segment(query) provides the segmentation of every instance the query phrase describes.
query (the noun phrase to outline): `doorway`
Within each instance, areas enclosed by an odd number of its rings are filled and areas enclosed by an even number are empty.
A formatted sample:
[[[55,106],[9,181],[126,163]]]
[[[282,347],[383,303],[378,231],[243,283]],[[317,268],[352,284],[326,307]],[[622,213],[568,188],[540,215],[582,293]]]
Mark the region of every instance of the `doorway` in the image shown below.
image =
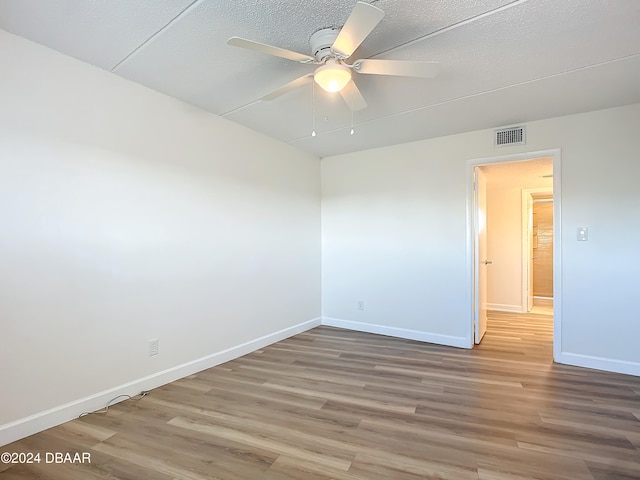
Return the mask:
[[[533,195],[533,254],[531,259],[533,278],[533,306],[539,309],[545,307],[553,306],[553,195]]]
[[[474,159],[467,162],[468,194],[467,225],[468,239],[469,295],[471,310],[468,335],[469,347],[481,342],[486,323],[486,308],[516,313],[526,313],[533,307],[535,298],[533,281],[534,263],[536,254],[526,255],[524,243],[511,246],[511,259],[504,256],[495,259],[490,257],[497,251],[502,252],[500,242],[508,240],[508,235],[498,235],[498,246],[489,244],[484,255],[479,251],[482,235],[482,222],[485,217],[482,210],[482,199],[478,197],[478,191],[482,194],[483,186],[477,172],[484,172],[485,182],[491,182],[491,172],[499,167],[513,167],[514,172],[520,169],[534,168],[536,160],[547,158],[553,169],[553,176],[549,180],[552,184],[555,202],[547,202],[546,208],[552,210],[554,220],[549,234],[556,247],[545,252],[553,261],[548,263],[554,282],[540,297],[548,296],[556,300],[553,305],[553,344],[554,358],[558,356],[560,348],[561,329],[560,304],[561,299],[560,238],[559,231],[561,207],[560,202],[560,150],[549,150],[496,157]],[[483,276],[499,273],[501,269],[510,272],[512,277],[515,270],[519,278],[508,282],[507,288],[511,289],[511,299],[498,305],[487,302],[487,294],[491,295]],[[524,213],[524,188],[517,189],[517,198],[501,203],[505,209],[518,210],[512,213],[521,223]],[[491,223],[491,201],[487,210],[487,223]],[[524,238],[525,231],[518,230],[517,234]],[[531,273],[531,281],[526,282],[526,278]],[[530,244],[533,245],[536,240],[532,239]],[[523,200],[521,208],[520,194]],[[532,296],[529,304],[526,300]]]
[[[552,314],[553,302],[553,187],[542,187],[540,188],[527,188],[522,190],[522,303],[521,312],[532,312],[535,306],[537,311],[541,311]]]

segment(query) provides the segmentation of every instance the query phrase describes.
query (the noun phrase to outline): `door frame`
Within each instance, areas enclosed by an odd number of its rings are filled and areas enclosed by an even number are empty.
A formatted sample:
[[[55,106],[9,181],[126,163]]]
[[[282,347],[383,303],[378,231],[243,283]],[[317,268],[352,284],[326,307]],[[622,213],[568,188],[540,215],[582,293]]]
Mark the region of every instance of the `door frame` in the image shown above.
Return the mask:
[[[522,297],[522,312],[526,313],[530,311],[529,298],[533,298],[531,246],[532,226],[531,222],[533,214],[533,205],[534,201],[533,194],[538,193],[547,193],[555,195],[552,188],[548,187],[541,187],[537,188],[528,188],[522,190],[522,286]],[[531,199],[531,203],[527,203],[527,199]]]
[[[475,298],[477,290],[475,279],[475,272],[478,267],[475,263],[475,247],[477,234],[475,230],[474,219],[476,215],[474,203],[474,169],[479,166],[512,162],[532,160],[537,158],[548,157],[552,158],[553,171],[554,221],[553,229],[554,241],[553,264],[554,285],[553,289],[554,299],[553,334],[553,356],[555,361],[561,356],[562,322],[562,271],[561,198],[561,148],[552,149],[469,159],[466,163],[467,198],[466,207],[466,228],[467,300],[469,317],[467,322],[466,341],[468,348],[473,348],[474,344],[475,314]]]

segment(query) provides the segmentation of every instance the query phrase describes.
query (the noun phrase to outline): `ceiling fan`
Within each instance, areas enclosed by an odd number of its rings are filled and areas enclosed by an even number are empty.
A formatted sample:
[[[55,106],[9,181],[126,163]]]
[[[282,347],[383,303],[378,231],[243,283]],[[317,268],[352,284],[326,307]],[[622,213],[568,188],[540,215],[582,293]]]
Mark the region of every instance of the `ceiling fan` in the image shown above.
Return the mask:
[[[227,44],[299,62],[304,64],[319,65],[313,72],[298,78],[264,96],[260,100],[273,100],[294,89],[314,81],[327,92],[339,92],[352,110],[361,110],[368,105],[353,80],[351,73],[432,78],[437,74],[438,62],[367,59],[356,59],[350,63],[346,62],[365,39],[383,18],[385,12],[371,4],[358,1],[343,27],[324,28],[315,32],[310,38],[310,45],[313,56],[300,53],[238,37],[228,39]]]

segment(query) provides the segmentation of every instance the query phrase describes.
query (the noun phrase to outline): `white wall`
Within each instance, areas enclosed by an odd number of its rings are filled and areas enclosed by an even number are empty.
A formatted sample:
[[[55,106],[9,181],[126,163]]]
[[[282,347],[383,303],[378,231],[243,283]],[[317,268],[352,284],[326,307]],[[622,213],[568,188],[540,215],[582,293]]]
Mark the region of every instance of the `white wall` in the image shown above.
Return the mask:
[[[80,62],[0,31],[0,217],[2,221],[0,236],[0,444],[74,416],[90,406],[96,408],[119,393],[138,393],[144,384],[147,388],[317,324],[320,316],[320,159]],[[159,338],[160,355],[148,357],[148,339]]]
[[[561,148],[562,232],[562,322],[559,361],[640,374],[640,350],[636,345],[640,334],[640,305],[637,301],[640,288],[637,278],[640,267],[640,250],[633,239],[640,238],[640,187],[639,137],[640,104],[529,123],[527,126],[527,145],[496,149],[492,145],[492,130],[480,131],[322,159],[323,214],[323,315],[333,324],[419,337],[461,346],[470,335],[470,278],[466,263],[466,166],[469,159]],[[580,226],[589,226],[590,241],[577,243],[575,230]],[[355,302],[365,300],[365,310],[357,311]]]
[[[431,141],[401,145],[322,159],[323,290],[323,316],[334,324],[358,328],[366,328],[353,322],[387,328],[384,333],[461,346],[464,342],[468,306],[465,301],[466,204],[465,163],[454,158],[471,158],[475,155],[462,143],[442,138]],[[357,300],[365,301],[365,310],[357,310]]]

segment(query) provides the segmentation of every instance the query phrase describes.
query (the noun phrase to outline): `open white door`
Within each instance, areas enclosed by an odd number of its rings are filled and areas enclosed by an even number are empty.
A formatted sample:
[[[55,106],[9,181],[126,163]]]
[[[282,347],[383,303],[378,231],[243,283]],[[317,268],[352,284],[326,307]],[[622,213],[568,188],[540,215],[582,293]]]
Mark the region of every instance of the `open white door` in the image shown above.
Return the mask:
[[[474,171],[475,225],[475,271],[475,331],[474,340],[476,344],[479,344],[487,329],[487,265],[491,263],[486,257],[486,179],[484,173],[480,167],[475,167]]]
[[[532,263],[534,243],[533,234],[533,197],[530,191],[523,190],[523,219],[525,223],[523,231],[524,246],[523,259],[523,271],[526,276],[524,286],[526,293],[526,300],[525,311],[530,312],[533,307],[533,272]]]

